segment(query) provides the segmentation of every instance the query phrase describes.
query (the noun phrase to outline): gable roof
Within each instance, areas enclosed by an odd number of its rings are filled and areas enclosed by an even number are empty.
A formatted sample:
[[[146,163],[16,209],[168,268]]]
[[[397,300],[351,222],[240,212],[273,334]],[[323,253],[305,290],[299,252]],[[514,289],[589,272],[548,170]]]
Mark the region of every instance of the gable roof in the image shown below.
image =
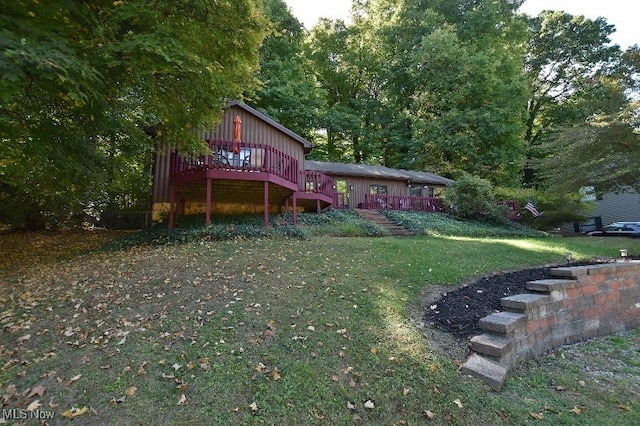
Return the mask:
[[[237,100],[234,100],[227,103],[226,108],[230,108],[236,106],[240,108],[285,134],[302,144],[304,149],[305,154],[310,153],[313,147],[313,144],[301,136],[282,125],[273,119],[253,108]]]
[[[416,184],[428,184],[432,185],[445,186],[453,182],[452,180],[427,172],[394,169],[379,165],[355,164],[338,163],[306,160],[305,165],[306,170],[318,171],[326,174],[346,176],[354,176],[402,180]]]

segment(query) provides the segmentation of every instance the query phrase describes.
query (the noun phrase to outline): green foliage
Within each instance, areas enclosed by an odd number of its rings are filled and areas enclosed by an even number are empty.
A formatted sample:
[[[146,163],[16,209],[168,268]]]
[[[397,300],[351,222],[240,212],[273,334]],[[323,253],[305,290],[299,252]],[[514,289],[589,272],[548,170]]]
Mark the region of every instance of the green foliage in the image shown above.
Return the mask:
[[[539,238],[549,237],[549,235],[518,223],[512,222],[507,222],[503,225],[499,226],[483,221],[459,219],[443,213],[427,213],[394,211],[388,210],[383,212],[389,219],[405,227],[413,232],[417,235],[440,236],[452,236],[481,238],[488,237],[519,237],[524,238],[528,237]]]
[[[219,119],[226,98],[237,98],[255,83],[252,75],[257,66],[257,48],[263,37],[263,21],[257,0],[216,3],[200,0],[187,2],[159,1],[113,1],[75,2],[58,0],[43,2],[7,2],[0,13],[0,69],[3,73],[0,82],[0,200],[7,212],[0,219],[16,227],[40,228],[80,219],[84,210],[111,204],[123,204],[119,199],[148,199],[150,187],[149,175],[155,142],[145,134],[144,127],[156,126],[156,133],[180,149],[197,151],[205,148],[192,129]]]
[[[465,174],[447,187],[444,199],[445,204],[449,210],[454,216],[465,219],[480,219],[492,221],[499,223],[506,223],[505,213],[496,205],[496,199],[493,187],[488,180]]]
[[[261,84],[255,95],[256,99],[251,104],[289,129],[311,140],[314,129],[318,128],[319,114],[322,107],[322,94],[317,88],[311,65],[304,55],[304,29],[301,23],[293,16],[283,0],[265,0],[264,5],[264,15],[270,22],[270,30],[259,50],[260,68],[257,76]]]
[[[585,104],[587,109],[577,110],[570,105],[573,97],[584,98],[590,96],[595,89],[597,93],[601,77],[614,74],[622,70],[617,62],[621,53],[618,46],[608,46],[609,36],[615,29],[602,18],[593,20],[556,11],[545,11],[537,17],[529,19],[530,35],[527,56],[526,71],[531,83],[530,98],[527,104],[527,114],[525,140],[527,141],[529,158],[539,158],[538,145],[556,140],[553,134],[555,126],[571,126],[581,123],[595,111],[589,111],[589,103]],[[536,175],[536,167],[529,164],[524,174],[525,185],[539,185],[545,178]]]
[[[503,200],[513,200],[517,201],[520,208],[521,217],[518,223],[537,229],[549,231],[568,223],[581,222],[588,216],[594,206],[589,202],[582,201],[578,192],[572,193],[567,193],[552,191],[544,191],[527,188],[521,188],[517,189],[502,187],[496,187],[495,192],[497,198]],[[535,217],[528,211],[523,208],[531,197],[533,197],[538,211],[542,213],[539,217]]]
[[[352,236],[381,236],[385,234],[384,229],[364,219],[351,210],[331,210],[322,214],[308,213],[303,213],[298,215],[298,224],[313,235]]]

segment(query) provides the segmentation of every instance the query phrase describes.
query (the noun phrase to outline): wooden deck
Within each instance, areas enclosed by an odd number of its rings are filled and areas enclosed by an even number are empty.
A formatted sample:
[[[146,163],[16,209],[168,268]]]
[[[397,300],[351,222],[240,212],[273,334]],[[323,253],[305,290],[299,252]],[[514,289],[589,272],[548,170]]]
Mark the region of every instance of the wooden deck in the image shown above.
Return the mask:
[[[432,197],[404,196],[400,196],[376,194],[365,194],[365,203],[360,207],[364,209],[387,210],[401,210],[410,211],[433,212],[442,212],[445,210],[442,198]]]
[[[170,200],[169,227],[174,227],[175,213],[180,213],[180,207],[187,200],[204,201],[206,208],[206,223],[210,225],[210,216],[213,203],[221,202],[260,205],[264,206],[265,226],[269,226],[269,206],[282,206],[287,211],[292,206],[294,225],[297,221],[296,214],[297,206],[318,211],[331,206],[333,199],[333,179],[319,172],[301,171],[297,160],[267,144],[240,143],[210,140],[209,145],[212,154],[188,158],[175,153],[171,154],[170,175],[171,179]]]

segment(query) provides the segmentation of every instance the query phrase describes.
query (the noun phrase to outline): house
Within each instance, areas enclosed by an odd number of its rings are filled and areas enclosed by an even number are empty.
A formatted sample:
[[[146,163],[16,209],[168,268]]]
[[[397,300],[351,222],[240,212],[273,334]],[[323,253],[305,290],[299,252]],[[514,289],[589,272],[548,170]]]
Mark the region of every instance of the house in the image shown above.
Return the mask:
[[[219,125],[199,132],[200,137],[209,144],[210,154],[196,157],[184,156],[165,147],[159,147],[155,157],[152,200],[154,221],[169,216],[169,227],[173,227],[176,219],[180,215],[205,212],[205,223],[210,224],[211,213],[264,213],[264,225],[269,227],[269,213],[292,211],[294,226],[298,210],[312,210],[320,212],[329,208],[361,207],[366,208],[391,208],[411,210],[436,211],[441,210],[441,200],[432,197],[434,188],[446,186],[450,180],[429,173],[396,170],[381,166],[352,165],[305,160],[313,148],[310,142],[258,111],[238,101],[233,101],[227,104],[222,121]]]
[[[332,178],[336,186],[334,206],[349,208],[382,209],[426,211],[443,211],[442,199],[434,196],[436,189],[445,187],[453,181],[448,179],[428,172],[411,171],[394,169],[379,165],[349,164],[315,161],[306,160],[305,169],[320,172]]]
[[[629,187],[626,191],[618,193],[609,192],[601,194],[596,194],[593,187],[586,187],[581,193],[584,201],[589,201],[593,202],[593,210],[589,212],[590,217],[583,223],[567,224],[561,227],[564,231],[571,232],[587,232],[601,229],[602,227],[615,222],[633,222],[640,221],[640,194]]]

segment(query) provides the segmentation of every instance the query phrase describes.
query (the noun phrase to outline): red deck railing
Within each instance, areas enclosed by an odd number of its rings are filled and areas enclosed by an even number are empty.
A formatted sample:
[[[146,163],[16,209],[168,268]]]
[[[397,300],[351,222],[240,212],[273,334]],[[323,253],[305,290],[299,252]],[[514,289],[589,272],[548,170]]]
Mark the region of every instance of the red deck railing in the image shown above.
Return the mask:
[[[313,193],[317,193],[325,195],[330,198],[334,198],[334,179],[320,172],[314,171],[304,171],[300,173],[300,178],[298,182],[300,192]]]
[[[360,207],[367,209],[378,209],[401,210],[412,211],[435,212],[443,212],[444,210],[443,198],[431,197],[405,196],[384,195],[374,194],[365,194],[365,203]]]
[[[298,161],[294,158],[269,145],[249,143],[239,143],[208,140],[211,155],[202,155],[194,158],[184,157],[176,153],[172,153],[170,172],[173,177],[211,169],[218,170],[245,171],[270,173],[294,183],[299,183]]]

